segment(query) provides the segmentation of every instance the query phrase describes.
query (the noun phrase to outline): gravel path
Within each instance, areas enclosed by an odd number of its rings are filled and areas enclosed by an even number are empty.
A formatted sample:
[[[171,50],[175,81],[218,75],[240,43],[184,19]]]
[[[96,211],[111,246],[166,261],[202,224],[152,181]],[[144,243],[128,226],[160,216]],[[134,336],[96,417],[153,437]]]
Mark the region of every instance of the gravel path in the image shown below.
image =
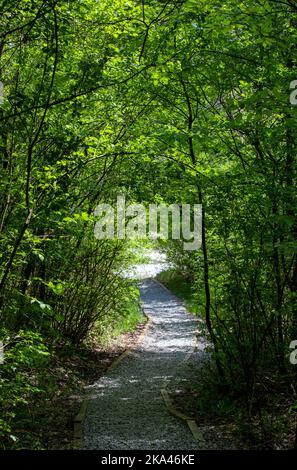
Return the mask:
[[[193,372],[193,364],[191,364],[191,355],[194,349],[197,324],[195,317],[187,313],[175,296],[152,279],[144,279],[141,284],[141,298],[144,310],[150,319],[150,325],[144,338],[137,348],[132,352],[115,368],[97,382],[88,388],[88,397],[90,401],[84,425],[84,448],[106,450],[118,449],[175,450],[197,450],[197,445],[187,425],[167,412],[160,390],[165,384],[176,387],[185,375],[185,381]]]

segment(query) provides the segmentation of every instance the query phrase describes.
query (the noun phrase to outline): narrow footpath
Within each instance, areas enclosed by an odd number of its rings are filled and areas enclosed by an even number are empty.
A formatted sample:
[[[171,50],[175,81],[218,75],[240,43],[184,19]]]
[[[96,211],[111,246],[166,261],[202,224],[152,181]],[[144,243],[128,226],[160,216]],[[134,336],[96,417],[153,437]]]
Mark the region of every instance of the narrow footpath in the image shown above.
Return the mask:
[[[106,450],[118,449],[177,450],[196,450],[198,445],[186,423],[170,414],[165,405],[161,392],[161,388],[174,386],[185,377],[193,372],[194,359],[192,355],[194,351],[197,328],[197,322],[194,316],[188,313],[175,296],[151,278],[142,280],[140,287],[141,297],[144,311],[150,320],[145,336],[135,349],[116,367],[87,389],[88,399],[90,400],[84,425],[84,448]]]

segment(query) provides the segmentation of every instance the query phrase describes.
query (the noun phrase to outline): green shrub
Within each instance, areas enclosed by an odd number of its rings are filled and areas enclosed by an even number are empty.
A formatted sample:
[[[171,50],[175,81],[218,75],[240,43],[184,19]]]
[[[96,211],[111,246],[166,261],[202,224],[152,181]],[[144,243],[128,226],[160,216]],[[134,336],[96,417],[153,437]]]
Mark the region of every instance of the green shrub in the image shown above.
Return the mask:
[[[5,448],[18,440],[13,432],[17,406],[28,405],[34,394],[41,393],[38,383],[37,370],[44,367],[48,360],[49,352],[40,334],[30,331],[21,331],[16,335],[12,335],[6,330],[0,330],[0,338],[4,345],[4,363],[0,365],[0,402],[2,413],[0,420],[0,447]]]

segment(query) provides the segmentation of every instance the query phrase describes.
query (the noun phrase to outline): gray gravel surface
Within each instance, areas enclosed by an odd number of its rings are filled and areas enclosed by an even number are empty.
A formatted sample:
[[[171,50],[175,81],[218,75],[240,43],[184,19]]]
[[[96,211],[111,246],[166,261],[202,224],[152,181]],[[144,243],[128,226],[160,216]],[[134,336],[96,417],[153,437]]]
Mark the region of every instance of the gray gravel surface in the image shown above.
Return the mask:
[[[144,279],[141,284],[141,298],[144,310],[150,319],[150,325],[143,340],[117,367],[101,378],[87,390],[87,397],[90,401],[84,425],[84,448],[106,450],[118,449],[175,450],[197,450],[197,444],[188,427],[184,422],[172,416],[166,408],[159,389],[165,386],[176,388],[177,384],[193,375],[193,355],[197,325],[195,317],[187,313],[176,297],[152,279]]]

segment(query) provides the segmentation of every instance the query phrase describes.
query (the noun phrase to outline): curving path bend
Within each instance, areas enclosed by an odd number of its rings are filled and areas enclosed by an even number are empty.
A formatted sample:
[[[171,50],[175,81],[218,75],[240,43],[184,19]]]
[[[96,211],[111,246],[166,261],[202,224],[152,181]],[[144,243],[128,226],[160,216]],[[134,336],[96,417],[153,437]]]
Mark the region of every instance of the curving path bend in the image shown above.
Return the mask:
[[[111,450],[115,449],[126,450],[194,450],[199,447],[186,423],[172,416],[166,409],[160,390],[166,384],[177,389],[179,381],[186,381],[189,376],[193,375],[195,360],[191,355],[194,351],[197,328],[196,318],[188,313],[175,296],[152,279],[144,279],[140,287],[143,309],[150,319],[150,325],[143,340],[119,365],[87,389],[89,403],[84,426],[84,449]]]

